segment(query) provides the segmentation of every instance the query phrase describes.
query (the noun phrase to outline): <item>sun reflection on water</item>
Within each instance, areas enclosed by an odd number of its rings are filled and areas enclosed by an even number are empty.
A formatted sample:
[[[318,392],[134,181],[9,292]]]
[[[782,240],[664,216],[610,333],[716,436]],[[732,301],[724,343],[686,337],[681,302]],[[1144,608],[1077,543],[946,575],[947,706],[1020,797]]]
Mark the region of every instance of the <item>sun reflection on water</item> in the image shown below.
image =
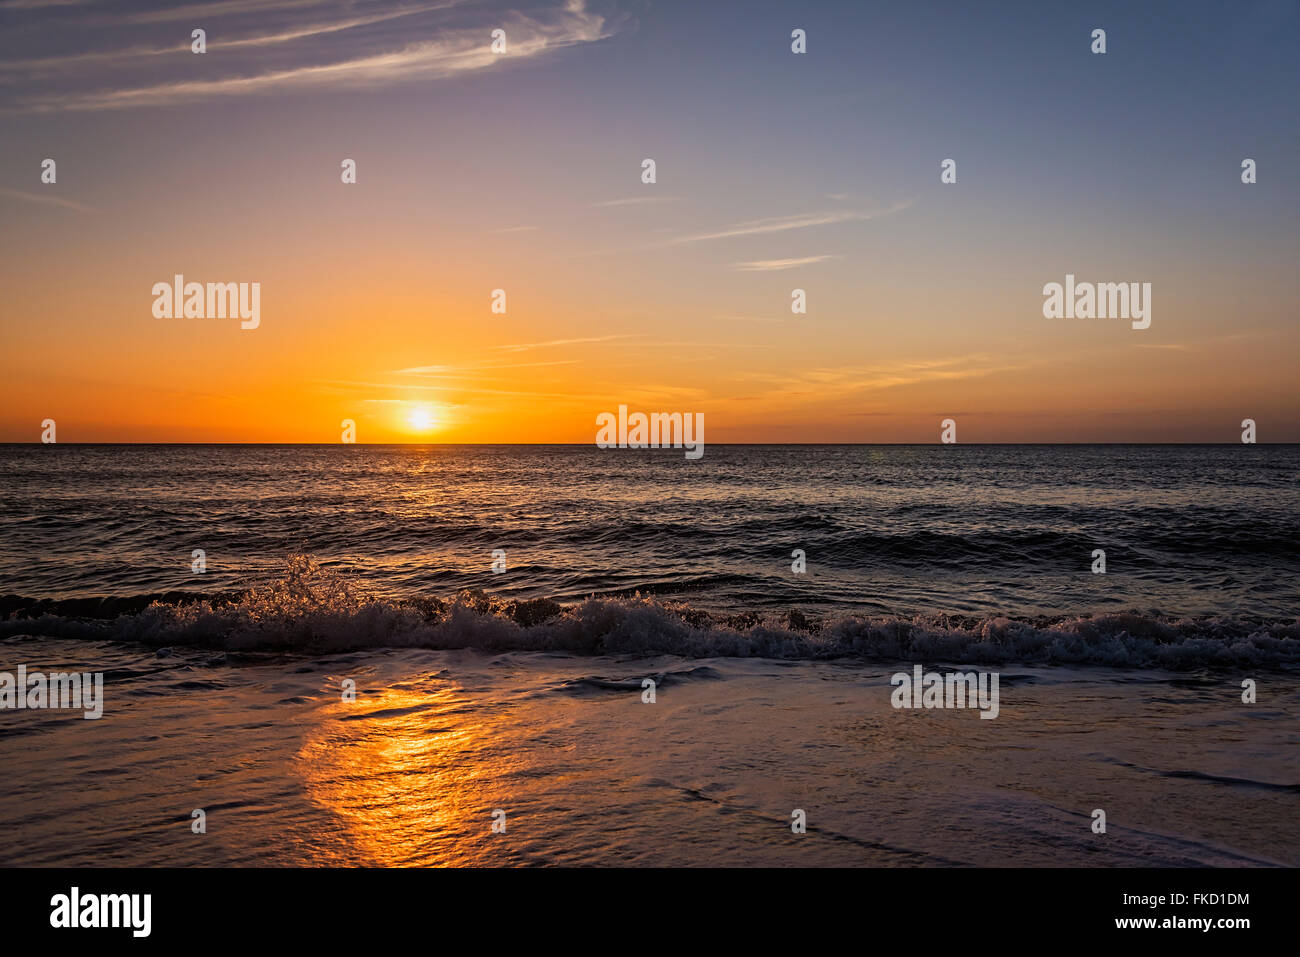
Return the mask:
[[[337,701],[324,709],[295,758],[311,801],[329,813],[344,832],[339,862],[367,866],[441,866],[486,864],[500,861],[501,850],[492,843],[491,811],[505,802],[502,780],[516,769],[508,751],[500,749],[488,722],[454,687],[415,690],[395,688],[358,693],[357,702]]]

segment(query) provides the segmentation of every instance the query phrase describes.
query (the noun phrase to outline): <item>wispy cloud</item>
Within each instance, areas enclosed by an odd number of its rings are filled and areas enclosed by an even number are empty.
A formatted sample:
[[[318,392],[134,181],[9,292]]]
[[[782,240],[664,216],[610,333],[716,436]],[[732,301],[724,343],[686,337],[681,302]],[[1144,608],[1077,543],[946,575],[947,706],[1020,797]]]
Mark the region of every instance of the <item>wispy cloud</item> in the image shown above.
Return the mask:
[[[907,200],[883,209],[870,212],[850,211],[826,212],[767,218],[739,223],[722,230],[680,237],[667,241],[662,245],[676,245],[748,236],[769,234],[846,222],[869,220],[892,214],[908,208],[913,200]]]
[[[1246,332],[1234,333],[1197,339],[1184,343],[1138,343],[1135,348],[1182,352],[1202,352],[1225,344],[1251,341],[1276,336],[1281,330],[1257,330]]]
[[[489,348],[517,352],[540,348],[546,348],[564,345],[586,343],[602,342],[637,337],[636,335],[613,335],[598,337],[590,337],[553,340],[529,343],[496,345]]]
[[[522,363],[475,363],[464,366],[436,365],[415,367],[398,370],[393,374],[437,378],[469,379],[474,378],[480,379],[492,377],[480,375],[479,372],[507,369],[544,367],[577,364],[579,360],[572,359]]]
[[[195,4],[183,4],[161,9],[135,12],[124,17],[127,22],[146,23],[190,21],[197,17],[208,19],[252,13],[265,15],[274,11],[292,10],[322,6],[321,0],[214,0],[214,2]]]
[[[609,200],[592,204],[593,207],[600,208],[615,207],[633,205],[643,205],[676,202],[679,197],[669,196],[644,196]]]
[[[614,35],[623,25],[623,20],[588,11],[582,0],[570,0],[525,14],[501,14],[499,25],[508,32],[508,53],[492,53],[487,27],[437,23],[376,37],[367,33],[360,52],[352,42],[348,56],[329,58],[335,47],[302,51],[272,67],[259,60],[234,59],[225,76],[128,85],[91,75],[72,90],[40,90],[26,96],[13,96],[8,111],[35,113],[162,106],[199,100],[273,92],[347,88],[376,88],[412,81],[434,79],[527,61],[567,47],[598,41]],[[452,0],[439,4],[386,10],[373,14],[336,19],[317,19],[316,23],[232,38],[221,45],[210,37],[209,43],[228,54],[236,48],[282,45],[408,16],[455,7],[463,0]],[[217,3],[150,12],[138,16],[147,21],[182,18],[191,21],[205,11],[216,17],[266,10],[261,0],[229,0]],[[139,66],[134,50],[48,58],[34,62],[52,68],[110,60],[122,56],[133,66]],[[318,0],[276,3],[273,9],[319,6]],[[171,45],[143,50],[144,56],[176,51]],[[431,38],[410,44],[411,34]]]
[[[71,200],[56,196],[37,193],[32,193],[6,188],[0,188],[0,195],[36,204],[52,205],[77,211],[90,213],[99,212],[94,207]]]
[[[816,368],[794,373],[753,373],[735,377],[737,381],[748,381],[764,385],[764,395],[771,400],[813,398],[819,402],[839,398],[849,398],[859,394],[930,382],[970,379],[1022,370],[1034,363],[1019,357],[978,355],[921,360],[901,360],[882,364]]]
[[[466,0],[449,0],[442,3],[392,10],[377,14],[299,26],[281,32],[261,33],[240,37],[222,37],[218,46],[224,52],[249,47],[264,47],[317,37],[447,8]],[[188,36],[185,41],[162,46],[137,46],[121,49],[0,62],[0,71],[29,73],[34,72],[67,72],[101,65],[124,64],[137,64],[143,58],[189,53],[191,46]],[[157,11],[155,15],[191,17],[191,7],[178,10]]]
[[[365,390],[386,389],[390,390],[399,389],[403,395],[411,392],[436,393],[441,397],[447,394],[458,395],[480,395],[569,399],[582,398],[600,398],[596,396],[584,396],[577,393],[503,389],[444,384],[416,385],[406,384],[396,387],[391,383],[343,380],[316,380],[324,392],[346,394]]]
[[[810,257],[755,261],[749,262],[741,262],[732,264],[732,268],[742,271],[778,271],[821,262],[834,258],[830,255],[819,255]]]
[[[24,59],[11,59],[0,61],[0,70],[15,73],[24,73],[61,71],[79,67],[86,68],[101,64],[120,63],[135,61],[147,57],[176,54],[190,49],[190,43],[177,43],[165,46],[138,46],[107,51],[85,52],[69,55],[52,56]]]

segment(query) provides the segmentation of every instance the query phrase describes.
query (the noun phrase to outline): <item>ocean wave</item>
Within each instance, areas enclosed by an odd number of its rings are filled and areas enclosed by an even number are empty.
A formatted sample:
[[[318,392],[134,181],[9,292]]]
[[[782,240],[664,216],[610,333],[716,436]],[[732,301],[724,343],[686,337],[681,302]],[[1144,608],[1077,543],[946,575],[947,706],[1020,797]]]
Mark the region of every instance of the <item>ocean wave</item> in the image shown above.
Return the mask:
[[[555,687],[545,691],[575,697],[588,697],[604,695],[621,695],[629,692],[640,693],[644,687],[643,682],[648,676],[660,688],[697,681],[721,680],[724,676],[716,670],[705,666],[658,673],[654,675],[639,675],[629,678],[608,678],[601,676],[587,676],[564,681]]]
[[[196,597],[179,593],[111,599],[33,600],[8,595],[0,600],[0,636],[32,636],[139,642],[155,647],[182,646],[225,650],[317,654],[389,647],[561,652],[598,655],[823,659],[849,657],[867,660],[999,664],[1048,664],[1189,670],[1211,667],[1282,669],[1300,666],[1300,619],[1178,618],[1129,612],[1027,619],[954,615],[808,617],[793,609],[725,615],[648,597],[595,598],[564,604],[546,598],[518,600],[466,590],[450,598],[379,598],[304,556],[294,556],[282,579],[241,593]]]

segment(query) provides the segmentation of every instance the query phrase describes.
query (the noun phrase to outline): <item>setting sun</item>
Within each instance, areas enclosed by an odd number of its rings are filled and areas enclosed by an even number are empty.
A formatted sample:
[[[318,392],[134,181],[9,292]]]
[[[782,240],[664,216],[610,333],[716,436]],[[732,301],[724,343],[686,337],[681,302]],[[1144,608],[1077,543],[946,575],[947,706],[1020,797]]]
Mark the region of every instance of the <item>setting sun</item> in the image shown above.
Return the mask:
[[[410,409],[406,416],[406,423],[411,430],[417,432],[428,432],[437,426],[437,419],[432,409],[427,406],[417,406]]]

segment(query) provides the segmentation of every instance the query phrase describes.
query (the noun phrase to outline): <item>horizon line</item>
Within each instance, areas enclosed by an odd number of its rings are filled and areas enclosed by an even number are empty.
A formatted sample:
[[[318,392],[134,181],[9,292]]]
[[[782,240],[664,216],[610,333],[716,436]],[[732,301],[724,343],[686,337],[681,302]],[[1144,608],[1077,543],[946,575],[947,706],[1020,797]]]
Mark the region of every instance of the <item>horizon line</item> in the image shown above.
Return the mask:
[[[594,443],[534,442],[351,442],[218,442],[114,441],[88,442],[24,442],[2,441],[0,446],[37,446],[48,445],[87,446],[221,446],[322,447],[345,446],[394,447],[553,447],[600,448]],[[1300,442],[1151,442],[1129,441],[1103,442],[1088,442],[848,442],[708,442],[704,446],[755,447],[909,447],[988,446],[1164,446],[1179,447],[1258,445],[1281,446],[1300,445]],[[605,448],[600,451],[679,451],[683,446],[662,445],[655,447]]]

